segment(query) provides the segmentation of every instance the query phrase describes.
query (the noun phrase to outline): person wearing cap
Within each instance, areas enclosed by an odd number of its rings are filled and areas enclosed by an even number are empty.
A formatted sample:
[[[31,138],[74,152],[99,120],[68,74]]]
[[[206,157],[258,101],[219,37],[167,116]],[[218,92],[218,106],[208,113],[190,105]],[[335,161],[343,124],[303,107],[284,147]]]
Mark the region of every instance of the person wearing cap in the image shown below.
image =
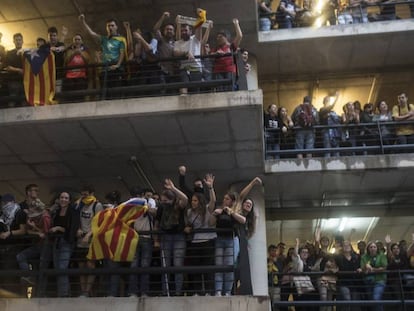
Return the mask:
[[[25,211],[27,215],[27,220],[26,224],[27,234],[33,236],[36,242],[29,247],[17,254],[16,258],[21,270],[30,271],[29,261],[35,259],[35,261],[39,262],[39,270],[47,269],[51,260],[51,249],[48,237],[49,230],[51,226],[51,218],[45,204],[39,199],[35,199]],[[22,276],[21,280],[28,285],[33,285],[38,281],[38,285],[36,295],[40,297],[44,295],[44,291],[46,287],[46,279],[43,273],[39,273],[37,280],[35,280],[31,277]]]

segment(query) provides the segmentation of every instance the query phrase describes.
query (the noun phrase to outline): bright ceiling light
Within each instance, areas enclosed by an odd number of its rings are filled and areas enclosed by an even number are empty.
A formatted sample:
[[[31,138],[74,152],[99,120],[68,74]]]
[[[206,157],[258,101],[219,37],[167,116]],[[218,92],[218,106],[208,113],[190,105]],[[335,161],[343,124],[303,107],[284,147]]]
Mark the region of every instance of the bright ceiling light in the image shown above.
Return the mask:
[[[343,217],[341,220],[339,227],[339,232],[342,232],[345,228],[348,221],[348,218],[347,217]]]

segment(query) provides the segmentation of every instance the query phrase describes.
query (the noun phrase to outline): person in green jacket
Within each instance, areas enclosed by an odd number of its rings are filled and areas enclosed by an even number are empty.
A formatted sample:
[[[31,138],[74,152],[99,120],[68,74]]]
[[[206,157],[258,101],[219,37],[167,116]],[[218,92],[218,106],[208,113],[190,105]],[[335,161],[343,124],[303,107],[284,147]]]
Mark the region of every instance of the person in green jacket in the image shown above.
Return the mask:
[[[362,271],[366,273],[364,280],[366,285],[366,289],[367,293],[371,300],[381,300],[385,289],[387,276],[386,273],[380,273],[385,271],[388,264],[387,258],[384,253],[379,251],[376,243],[371,241],[367,246],[367,251],[361,258],[361,267]],[[374,307],[374,311],[382,311],[383,307],[380,303]]]

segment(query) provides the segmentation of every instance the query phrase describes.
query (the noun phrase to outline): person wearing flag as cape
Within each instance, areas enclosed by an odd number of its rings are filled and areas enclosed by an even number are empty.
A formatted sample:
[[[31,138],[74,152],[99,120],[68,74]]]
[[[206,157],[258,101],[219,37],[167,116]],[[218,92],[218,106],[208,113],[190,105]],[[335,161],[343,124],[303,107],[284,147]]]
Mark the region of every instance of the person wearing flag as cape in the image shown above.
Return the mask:
[[[126,38],[122,36],[118,33],[118,27],[115,19],[107,19],[106,26],[107,34],[106,36],[95,33],[86,22],[84,13],[79,16],[80,22],[89,34],[94,38],[100,42],[102,53],[102,60],[104,67],[101,73],[101,87],[117,87],[122,86],[122,82],[124,75],[125,67],[124,69],[123,63],[127,58],[127,49]],[[106,75],[107,86],[104,83],[104,79]]]

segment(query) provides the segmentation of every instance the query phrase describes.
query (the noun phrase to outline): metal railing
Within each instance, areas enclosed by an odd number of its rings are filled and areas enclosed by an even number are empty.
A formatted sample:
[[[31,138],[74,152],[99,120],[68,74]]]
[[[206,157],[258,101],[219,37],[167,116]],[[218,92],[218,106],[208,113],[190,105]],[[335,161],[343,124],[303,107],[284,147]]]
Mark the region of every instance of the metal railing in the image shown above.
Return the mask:
[[[186,236],[182,232],[183,249],[178,249],[182,257],[173,259],[174,253],[168,254],[164,248],[162,236],[169,233],[158,231],[146,231],[140,233],[141,239],[137,249],[138,262],[114,262],[108,259],[93,260],[95,267],[88,267],[86,256],[80,257],[76,251],[76,242],[71,243],[71,257],[66,269],[59,268],[60,261],[53,258],[61,252],[56,239],[64,238],[60,235],[50,234],[43,240],[31,235],[13,236],[7,240],[7,244],[0,245],[0,295],[12,297],[76,297],[85,294],[82,288],[82,277],[94,276],[87,282],[92,282],[87,295],[96,297],[115,296],[123,297],[134,296],[169,296],[216,295],[215,275],[230,273],[237,275],[234,263],[234,250],[232,245],[231,251],[219,256],[216,251],[215,239],[209,240],[209,243],[199,244],[190,235]],[[32,246],[40,246],[34,257],[27,258],[30,269],[23,269],[20,265],[22,258],[18,255]],[[150,240],[150,256],[145,258],[145,251],[140,249],[140,243],[144,246],[147,235],[153,236]],[[231,232],[225,229],[194,229],[193,233]],[[217,256],[228,257],[231,264],[216,265]],[[65,286],[61,277],[68,278],[68,288],[62,293],[61,288]],[[161,247],[155,247],[154,243],[158,239],[161,243]],[[143,259],[150,260],[145,265]],[[183,277],[178,285],[178,277]],[[147,282],[144,289],[142,282]],[[176,286],[183,286],[179,290]],[[237,289],[232,285],[233,291]],[[171,262],[167,263],[168,258]]]
[[[55,98],[58,103],[67,103],[113,99],[175,95],[180,95],[180,89],[188,89],[188,93],[204,93],[240,90],[245,88],[246,83],[238,83],[245,80],[245,70],[240,65],[241,59],[239,53],[228,53],[230,54],[199,56],[194,57],[200,66],[197,79],[183,82],[179,67],[179,63],[184,57],[160,58],[153,62],[143,62],[129,61],[123,65],[121,71],[113,71],[107,70],[111,64],[91,64],[83,66],[56,68],[56,72],[58,79]],[[5,71],[0,71],[0,108],[26,106],[23,82],[19,81],[18,91],[9,88],[9,76],[16,81],[16,76]],[[216,77],[213,71],[215,60],[224,57],[231,58],[234,64],[240,68],[234,76],[222,78]],[[72,70],[80,70],[84,69],[87,77],[74,79],[66,78],[66,73]],[[166,73],[163,65],[167,63],[172,72]]]
[[[331,125],[316,125],[310,128],[295,127],[284,134],[279,128],[265,128],[264,132],[265,148],[265,159],[272,159],[294,158],[299,154],[305,155],[310,154],[314,157],[331,157],[386,154],[414,152],[414,135],[401,135],[409,139],[403,144],[396,131],[400,128],[405,126],[412,127],[414,134],[414,121],[378,121],[370,123]],[[312,131],[314,140],[313,148],[295,148],[297,134],[304,131]],[[336,134],[331,135],[334,128]]]
[[[304,310],[315,310],[311,308],[327,307],[325,310],[346,310],[360,310],[360,308],[385,306],[389,306],[398,310],[412,310],[414,305],[414,270],[388,270],[380,273],[386,276],[386,281],[376,283],[371,281],[375,273],[370,274],[355,272],[349,272],[339,271],[335,273],[314,272],[298,273],[275,273],[269,274],[269,294],[272,304],[272,310],[286,310],[290,307],[300,308],[305,307],[310,308]],[[293,281],[296,276],[306,276],[311,280],[313,288],[301,294],[298,293],[297,284]],[[373,297],[374,286],[383,286],[382,293]],[[321,280],[328,275],[330,279],[329,283]],[[279,280],[276,284],[271,280]],[[285,280],[290,278],[290,282]]]

